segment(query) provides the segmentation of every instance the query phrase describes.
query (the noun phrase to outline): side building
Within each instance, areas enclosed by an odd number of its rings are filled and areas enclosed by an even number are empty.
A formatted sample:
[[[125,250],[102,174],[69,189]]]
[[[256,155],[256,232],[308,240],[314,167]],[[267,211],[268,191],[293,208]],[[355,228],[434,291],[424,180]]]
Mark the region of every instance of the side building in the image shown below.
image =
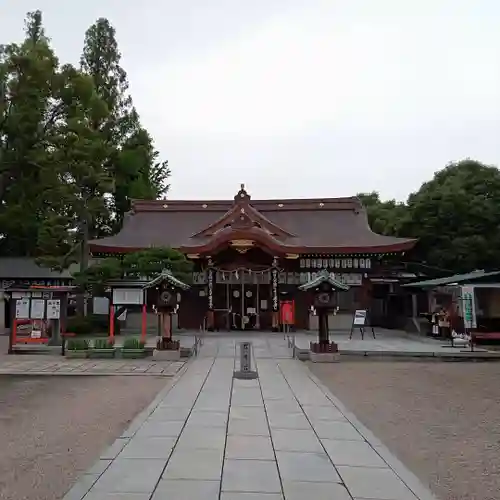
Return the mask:
[[[61,272],[38,266],[34,258],[24,257],[0,257],[0,333],[8,330],[10,326],[12,314],[10,302],[6,298],[5,290],[10,287],[21,286],[41,285],[46,286],[68,286],[73,284],[72,274],[79,266],[72,266],[68,269]]]
[[[279,321],[279,301],[294,297],[296,328],[314,328],[314,313],[311,309],[311,297],[303,292],[297,292],[297,287],[315,277],[324,268],[350,287],[349,291],[338,294],[339,313],[335,320],[343,329],[356,308],[364,308],[381,315],[384,309],[384,294],[389,294],[400,257],[415,245],[416,241],[379,235],[370,230],[365,209],[358,198],[252,200],[243,184],[233,200],[202,201],[135,201],[118,235],[89,242],[93,258],[123,254],[152,247],[167,246],[183,252],[194,264],[192,288],[182,300],[178,321],[180,328],[198,329],[204,321],[209,329],[277,329]]]

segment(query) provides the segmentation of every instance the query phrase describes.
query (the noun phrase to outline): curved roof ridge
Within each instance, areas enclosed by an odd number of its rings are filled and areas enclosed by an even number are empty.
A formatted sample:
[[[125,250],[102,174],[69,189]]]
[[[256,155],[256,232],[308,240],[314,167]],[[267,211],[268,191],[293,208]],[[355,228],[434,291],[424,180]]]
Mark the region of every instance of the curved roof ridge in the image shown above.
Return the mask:
[[[244,204],[235,203],[227,212],[203,229],[191,235],[191,238],[198,238],[205,235],[209,236],[208,232],[214,230],[217,232],[222,228],[218,227],[226,221],[232,224],[238,214],[246,214],[251,219],[258,219],[254,222],[263,222],[270,228],[284,235],[282,236],[293,238],[297,236],[292,233],[284,229],[280,226],[269,219],[249,203],[242,203]]]

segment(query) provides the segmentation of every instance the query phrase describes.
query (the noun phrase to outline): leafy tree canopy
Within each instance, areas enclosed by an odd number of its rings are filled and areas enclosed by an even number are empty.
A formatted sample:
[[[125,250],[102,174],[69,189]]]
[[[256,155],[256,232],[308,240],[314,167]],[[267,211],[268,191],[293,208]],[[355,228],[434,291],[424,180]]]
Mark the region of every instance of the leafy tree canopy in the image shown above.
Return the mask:
[[[123,259],[109,258],[102,259],[74,276],[77,283],[85,289],[96,294],[104,294],[106,281],[123,278],[132,280],[141,278],[152,279],[166,269],[170,270],[175,277],[186,283],[191,282],[192,263],[181,253],[168,247],[159,247],[131,253],[124,256]]]
[[[35,256],[42,265],[61,268],[76,260],[85,268],[88,240],[118,231],[133,198],[155,199],[164,196],[168,188],[169,169],[166,161],[161,161],[148,132],[141,124],[128,89],[127,74],[120,65],[121,57],[114,29],[107,19],[99,19],[86,32],[80,68],[60,64],[44,31],[41,11],[27,14],[24,41],[0,46],[0,255]]]
[[[466,160],[451,164],[436,174],[432,180],[423,184],[420,190],[410,196],[407,205],[407,212],[399,231],[401,235],[409,235],[420,239],[416,252],[416,258],[441,267],[452,269],[458,272],[476,269],[485,269],[500,268],[500,255],[497,249],[500,242],[500,171],[496,167],[485,165],[473,160]]]
[[[412,255],[413,260],[420,261],[429,265],[458,272],[465,272],[475,269],[500,269],[500,255],[497,250],[500,240],[500,172],[498,168],[468,159],[455,163],[451,163],[434,175],[433,179],[423,184],[418,191],[410,195],[406,203],[398,203],[393,200],[385,202],[380,200],[378,193],[362,194],[358,195],[365,204],[372,229],[381,234],[417,238],[419,241]]]

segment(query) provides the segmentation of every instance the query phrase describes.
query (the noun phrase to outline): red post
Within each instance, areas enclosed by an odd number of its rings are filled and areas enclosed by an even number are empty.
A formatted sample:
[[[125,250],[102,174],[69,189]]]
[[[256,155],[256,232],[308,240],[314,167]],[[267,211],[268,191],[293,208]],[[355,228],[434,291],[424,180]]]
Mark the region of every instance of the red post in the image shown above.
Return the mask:
[[[11,332],[11,344],[10,348],[11,348],[17,344],[17,323],[18,323],[16,318],[14,318],[12,323]]]
[[[114,307],[112,304],[110,307],[110,319],[109,332],[110,340],[114,340]]]
[[[141,335],[141,341],[145,341],[146,336],[147,322],[147,311],[146,304],[143,304],[142,308]]]

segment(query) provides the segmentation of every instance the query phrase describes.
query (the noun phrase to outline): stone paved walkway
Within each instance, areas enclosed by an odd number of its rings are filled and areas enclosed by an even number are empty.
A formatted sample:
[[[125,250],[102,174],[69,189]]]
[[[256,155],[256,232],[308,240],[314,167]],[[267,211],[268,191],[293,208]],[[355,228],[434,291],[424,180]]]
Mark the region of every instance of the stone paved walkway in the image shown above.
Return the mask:
[[[87,359],[83,360],[73,359],[66,359],[60,356],[42,355],[16,355],[0,362],[0,375],[121,375],[150,375],[172,377],[184,366],[185,362],[158,362],[145,359],[130,360],[116,359]]]
[[[404,468],[374,436],[355,419],[310,373],[304,363],[291,359],[283,338],[254,339],[254,349],[259,375],[257,380],[238,380],[232,378],[235,361],[235,340],[230,338],[206,339],[199,357],[189,363],[187,371],[132,423],[131,427],[106,451],[97,463],[68,493],[64,500],[253,500],[362,500],[431,500],[432,496],[409,471]]]

